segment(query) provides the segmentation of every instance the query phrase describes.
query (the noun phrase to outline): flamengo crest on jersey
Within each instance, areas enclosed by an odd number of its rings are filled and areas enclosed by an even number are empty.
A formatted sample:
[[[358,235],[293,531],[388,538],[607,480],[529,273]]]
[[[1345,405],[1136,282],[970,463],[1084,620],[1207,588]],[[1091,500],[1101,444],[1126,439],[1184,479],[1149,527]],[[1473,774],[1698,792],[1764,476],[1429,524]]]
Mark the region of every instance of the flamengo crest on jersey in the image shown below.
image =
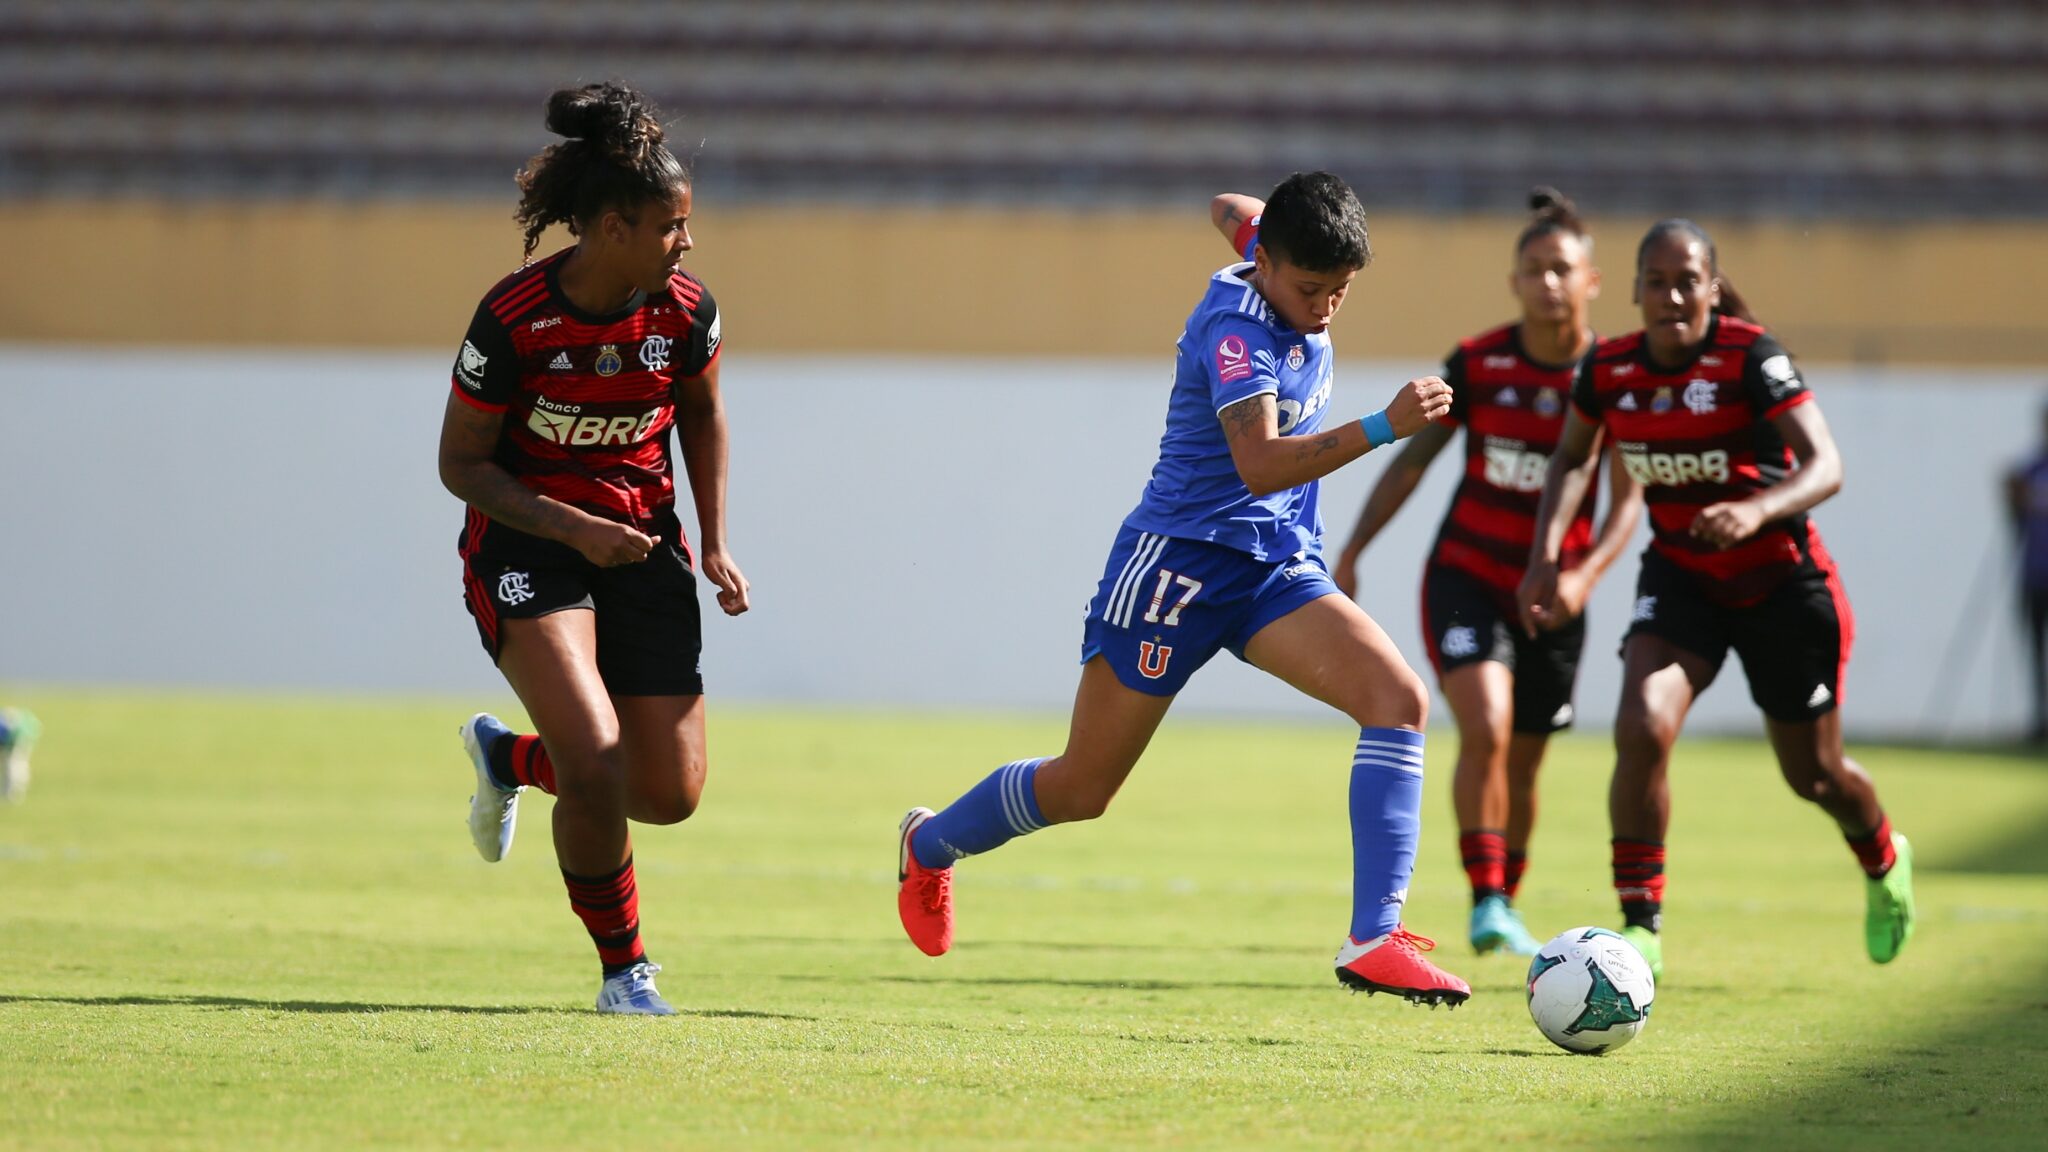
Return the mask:
[[[1328,335],[1299,333],[1276,317],[1256,290],[1243,278],[1254,266],[1240,263],[1215,273],[1177,343],[1175,374],[1157,463],[1140,502],[1124,523],[1143,532],[1225,545],[1262,560],[1278,559],[1306,550],[1319,550],[1321,529],[1316,482],[1255,498],[1238,475],[1218,413],[1232,404],[1263,393],[1274,395],[1281,435],[1309,435],[1319,431],[1332,394],[1333,359]]]

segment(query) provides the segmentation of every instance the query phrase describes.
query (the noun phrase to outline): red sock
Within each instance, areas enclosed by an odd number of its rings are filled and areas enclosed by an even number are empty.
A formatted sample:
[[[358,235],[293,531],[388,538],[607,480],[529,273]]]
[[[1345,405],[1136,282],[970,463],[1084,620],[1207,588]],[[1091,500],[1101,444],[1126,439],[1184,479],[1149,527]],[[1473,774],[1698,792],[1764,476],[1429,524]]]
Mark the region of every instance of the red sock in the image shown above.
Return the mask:
[[[1461,832],[1459,839],[1460,852],[1475,903],[1489,896],[1506,894],[1504,874],[1506,857],[1505,838],[1501,832],[1486,830]]]
[[[1519,886],[1527,868],[1527,852],[1508,850],[1505,857],[1503,884],[1506,895],[1511,902],[1516,898]]]
[[[1626,925],[1661,930],[1661,906],[1664,887],[1665,847],[1661,842],[1615,839],[1611,842],[1613,883],[1619,897]]]
[[[1896,855],[1892,840],[1892,830],[1888,817],[1881,814],[1879,825],[1866,835],[1858,837],[1844,837],[1867,875],[1874,879],[1883,878],[1895,863]]]
[[[645,953],[640,941],[637,907],[637,886],[631,856],[621,867],[608,875],[593,878],[576,876],[564,870],[563,874],[572,909],[582,921],[595,943],[600,960],[608,974],[644,960]]]
[[[521,786],[536,787],[551,795],[557,794],[554,767],[539,737],[531,735],[516,735],[508,738],[502,737],[488,750],[493,774],[502,781],[510,780]]]

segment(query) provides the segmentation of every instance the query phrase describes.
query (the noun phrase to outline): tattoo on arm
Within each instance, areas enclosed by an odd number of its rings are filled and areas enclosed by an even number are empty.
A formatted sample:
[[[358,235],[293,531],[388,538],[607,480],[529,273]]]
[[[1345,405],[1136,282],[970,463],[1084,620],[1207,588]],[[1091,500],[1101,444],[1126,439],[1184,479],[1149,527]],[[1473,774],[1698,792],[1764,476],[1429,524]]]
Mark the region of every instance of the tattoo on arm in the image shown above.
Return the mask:
[[[1339,448],[1339,438],[1337,434],[1330,433],[1302,442],[1297,446],[1295,456],[1297,461],[1309,461]]]
[[[1262,393],[1231,404],[1218,413],[1228,441],[1234,442],[1265,427],[1273,427],[1277,433],[1277,410],[1272,394]]]

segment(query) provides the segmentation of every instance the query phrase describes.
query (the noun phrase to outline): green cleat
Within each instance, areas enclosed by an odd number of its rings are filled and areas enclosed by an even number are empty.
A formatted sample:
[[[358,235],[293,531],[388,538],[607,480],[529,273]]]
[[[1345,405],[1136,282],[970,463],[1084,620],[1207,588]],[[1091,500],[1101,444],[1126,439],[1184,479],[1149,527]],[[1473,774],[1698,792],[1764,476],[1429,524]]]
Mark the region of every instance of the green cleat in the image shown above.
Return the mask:
[[[1631,926],[1623,928],[1620,935],[1639,952],[1649,966],[1653,980],[1661,980],[1663,971],[1660,936],[1655,932],[1639,926]]]
[[[1915,916],[1911,874],[1911,847],[1905,836],[1894,832],[1891,837],[1896,861],[1883,878],[1867,879],[1866,943],[1869,956],[1875,963],[1884,964],[1894,960],[1912,934]]]

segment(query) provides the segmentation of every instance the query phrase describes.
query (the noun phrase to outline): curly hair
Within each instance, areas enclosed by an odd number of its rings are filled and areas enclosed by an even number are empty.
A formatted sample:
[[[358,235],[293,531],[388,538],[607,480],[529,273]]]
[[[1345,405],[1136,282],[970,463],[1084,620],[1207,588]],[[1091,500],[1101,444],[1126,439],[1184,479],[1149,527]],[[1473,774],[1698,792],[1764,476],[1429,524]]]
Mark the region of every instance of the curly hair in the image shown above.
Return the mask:
[[[530,259],[542,233],[552,224],[565,223],[573,236],[607,210],[629,211],[642,203],[670,197],[690,183],[690,173],[663,143],[666,134],[653,104],[635,90],[614,81],[555,91],[548,99],[545,121],[548,130],[565,138],[531,158],[516,178],[523,195],[513,218],[524,228],[525,256]]]

